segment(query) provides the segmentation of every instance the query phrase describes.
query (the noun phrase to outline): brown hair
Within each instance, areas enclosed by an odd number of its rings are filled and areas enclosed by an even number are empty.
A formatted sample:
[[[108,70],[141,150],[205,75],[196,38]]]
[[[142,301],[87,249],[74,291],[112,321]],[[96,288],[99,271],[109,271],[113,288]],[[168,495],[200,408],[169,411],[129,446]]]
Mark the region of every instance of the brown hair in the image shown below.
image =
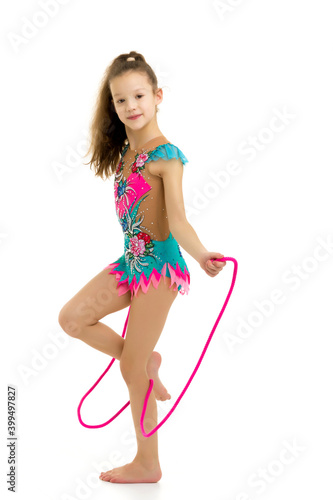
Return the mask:
[[[146,74],[151,84],[154,94],[158,87],[157,78],[152,68],[146,61],[143,55],[134,51],[127,54],[122,54],[115,58],[105,71],[104,76],[101,82],[93,115],[90,125],[90,146],[86,156],[91,152],[92,156],[91,160],[84,165],[90,164],[90,168],[93,167],[95,171],[95,176],[100,177],[104,180],[104,174],[107,180],[115,172],[119,163],[121,151],[125,145],[126,135],[126,130],[124,125],[120,120],[115,110],[112,96],[110,88],[110,83],[112,79],[125,73],[132,70]],[[136,59],[127,61],[128,56]]]

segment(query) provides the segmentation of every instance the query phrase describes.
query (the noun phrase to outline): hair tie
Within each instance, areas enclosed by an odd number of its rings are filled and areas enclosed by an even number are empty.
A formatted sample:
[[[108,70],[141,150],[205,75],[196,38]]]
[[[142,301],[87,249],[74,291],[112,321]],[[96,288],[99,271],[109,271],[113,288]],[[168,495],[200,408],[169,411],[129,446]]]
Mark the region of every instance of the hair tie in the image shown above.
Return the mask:
[[[135,58],[133,57],[129,57],[128,56],[127,61],[134,60],[135,62]]]

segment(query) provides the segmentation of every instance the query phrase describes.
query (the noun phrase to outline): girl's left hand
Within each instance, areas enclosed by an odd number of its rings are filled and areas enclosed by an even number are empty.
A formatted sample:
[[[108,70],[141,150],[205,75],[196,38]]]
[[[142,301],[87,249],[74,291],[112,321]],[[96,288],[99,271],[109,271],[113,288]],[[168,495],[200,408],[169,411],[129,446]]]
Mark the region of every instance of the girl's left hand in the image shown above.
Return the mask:
[[[213,260],[216,259],[225,258],[223,257],[225,256],[220,253],[216,252],[205,252],[201,257],[199,262],[201,267],[209,276],[214,277],[221,271],[226,264],[226,262],[224,262]]]

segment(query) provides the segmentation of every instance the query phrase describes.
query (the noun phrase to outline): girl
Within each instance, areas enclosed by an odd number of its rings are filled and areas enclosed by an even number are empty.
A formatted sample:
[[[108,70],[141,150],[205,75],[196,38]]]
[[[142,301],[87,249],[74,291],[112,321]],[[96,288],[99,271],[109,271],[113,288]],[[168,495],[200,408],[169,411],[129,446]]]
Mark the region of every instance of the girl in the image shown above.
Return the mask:
[[[179,245],[194,258],[209,276],[215,277],[227,263],[210,260],[224,257],[221,253],[208,251],[202,244],[193,228],[186,219],[182,190],[183,165],[188,161],[182,152],[163,135],[157,124],[157,105],[163,101],[163,90],[158,88],[156,75],[141,54],[133,51],[116,57],[106,71],[101,85],[91,126],[91,144],[88,152],[93,151],[90,165],[95,167],[95,176],[110,178],[114,173],[114,190],[116,214],[124,234],[124,252],[118,259],[107,266],[64,305],[59,314],[59,323],[66,333],[119,360],[121,372],[129,391],[130,403],[137,441],[137,452],[133,462],[100,474],[100,480],[121,483],[158,482],[162,475],[159,461],[157,432],[147,438],[141,434],[140,417],[151,377],[155,382],[148,402],[144,424],[147,434],[158,424],[156,399],[163,400],[172,398],[158,377],[158,372],[161,362],[161,355],[153,350],[161,334],[170,308],[179,292],[183,294],[189,292],[190,272],[181,252]],[[131,305],[125,339],[98,320]]]

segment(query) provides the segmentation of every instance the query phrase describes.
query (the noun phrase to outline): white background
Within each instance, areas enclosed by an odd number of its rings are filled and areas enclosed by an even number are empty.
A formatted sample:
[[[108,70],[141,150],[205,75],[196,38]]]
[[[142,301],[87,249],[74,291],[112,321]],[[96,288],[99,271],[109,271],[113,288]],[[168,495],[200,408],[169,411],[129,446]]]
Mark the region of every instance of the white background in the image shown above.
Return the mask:
[[[216,500],[299,499],[327,498],[332,495],[332,341],[331,311],[333,255],[332,200],[332,38],[330,2],[249,0],[225,1],[81,1],[7,2],[1,6],[1,201],[0,224],[1,285],[1,489],[11,499],[7,486],[7,385],[17,386],[17,499],[60,500],[113,498],[164,499],[190,497]],[[236,258],[239,266],[234,292],[194,380],[174,413],[158,432],[162,480],[156,484],[115,484],[99,481],[99,473],[133,460],[136,449],[133,426],[129,407],[110,425],[94,431],[80,426],[76,412],[81,398],[109,364],[110,357],[65,334],[57,322],[61,307],[95,275],[121,255],[124,240],[114,209],[113,180],[103,181],[84,165],[89,123],[103,72],[115,57],[132,50],[142,53],[155,71],[165,94],[157,120],[163,133],[189,160],[184,169],[183,187],[188,219],[206,248]],[[191,273],[191,293],[176,299],[156,348],[162,353],[161,377],[173,399],[158,404],[160,421],[172,406],[192,372],[229,290],[234,265],[230,261],[215,279],[208,277],[193,258],[183,251]],[[87,423],[101,423],[111,417],[129,398],[117,362],[83,405],[82,416]],[[103,321],[121,334],[128,310],[121,310]],[[231,161],[239,166],[222,186],[212,176],[225,176]],[[252,142],[253,155],[245,154],[245,144]]]

